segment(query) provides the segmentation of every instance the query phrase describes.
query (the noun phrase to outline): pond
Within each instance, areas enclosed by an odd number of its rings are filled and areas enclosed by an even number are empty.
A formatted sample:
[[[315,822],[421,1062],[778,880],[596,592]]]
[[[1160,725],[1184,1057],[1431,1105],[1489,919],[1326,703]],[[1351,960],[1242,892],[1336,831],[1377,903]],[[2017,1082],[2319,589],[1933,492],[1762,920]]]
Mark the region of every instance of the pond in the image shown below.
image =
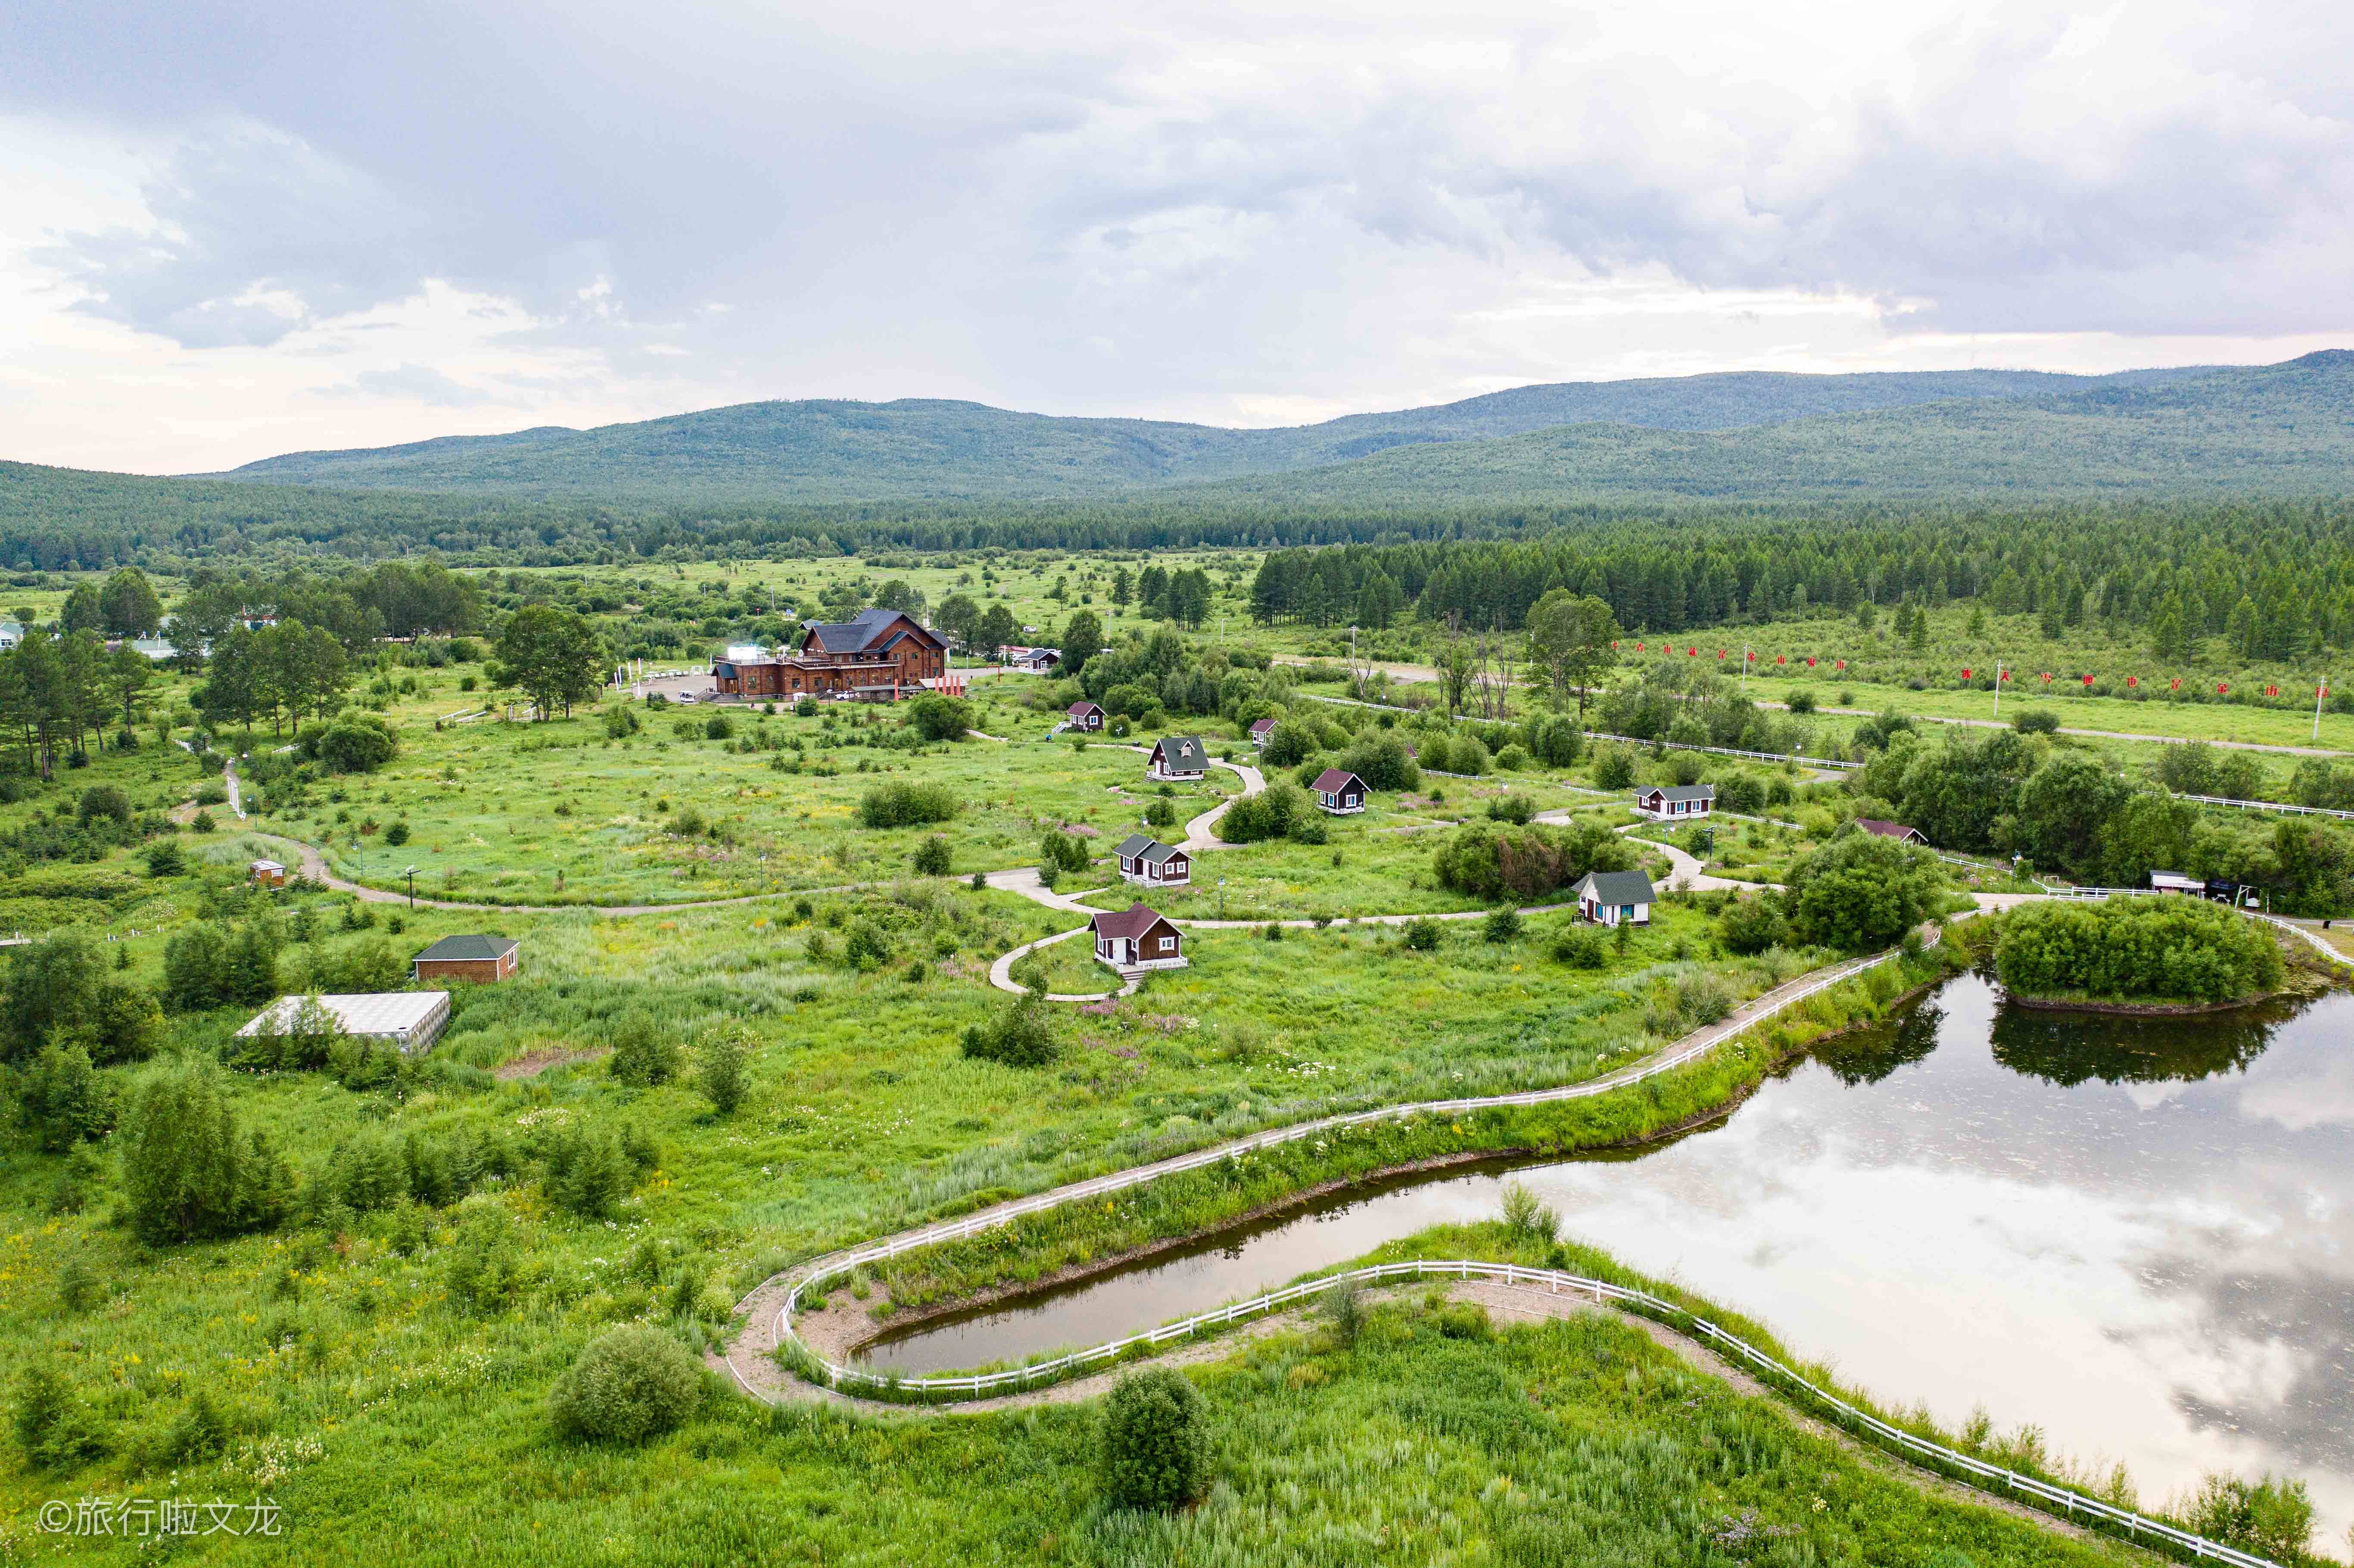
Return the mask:
[[[1797,1060],[1725,1120],[1640,1154],[1445,1172],[1379,1185],[1214,1237],[1118,1273],[926,1325],[868,1348],[872,1363],[913,1373],[958,1369],[1100,1341],[1280,1283],[1436,1223],[1493,1217],[1508,1171],[1555,1206],[1569,1234],[1766,1322],[1794,1349],[1894,1406],[1922,1402],[1950,1428],[1982,1404],[2001,1428],[2038,1425],[2052,1450],[2090,1466],[2123,1462],[2155,1506],[2216,1469],[2294,1474],[2313,1489],[2320,1542],[2342,1543],[2354,1514],[2354,997],[2343,993],[2208,1019],[2124,1020],[2011,1008],[1986,978],[1963,975],[1890,1022]]]

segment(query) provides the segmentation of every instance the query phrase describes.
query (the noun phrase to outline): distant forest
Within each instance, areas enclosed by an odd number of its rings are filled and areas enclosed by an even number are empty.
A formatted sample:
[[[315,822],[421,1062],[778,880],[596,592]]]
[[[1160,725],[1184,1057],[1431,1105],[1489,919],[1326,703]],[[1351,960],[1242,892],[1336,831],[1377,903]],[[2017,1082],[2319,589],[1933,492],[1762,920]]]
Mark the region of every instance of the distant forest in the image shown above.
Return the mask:
[[[2256,505],[2057,506],[2021,512],[1904,511],[1799,521],[1745,518],[1738,527],[1698,528],[1688,519],[1619,520],[1528,539],[1461,538],[1277,551],[1266,556],[1251,590],[1252,614],[1262,622],[1382,625],[1408,605],[1430,621],[1458,616],[1467,628],[1516,630],[1541,596],[1556,588],[1605,599],[1628,630],[1666,631],[1802,614],[1812,609],[1977,600],[1994,614],[2039,613],[2049,637],[2089,621],[2146,636],[2158,653],[2185,652],[2198,638],[2221,634],[2246,660],[2291,660],[2319,649],[2354,646],[2354,504],[2301,501]]]

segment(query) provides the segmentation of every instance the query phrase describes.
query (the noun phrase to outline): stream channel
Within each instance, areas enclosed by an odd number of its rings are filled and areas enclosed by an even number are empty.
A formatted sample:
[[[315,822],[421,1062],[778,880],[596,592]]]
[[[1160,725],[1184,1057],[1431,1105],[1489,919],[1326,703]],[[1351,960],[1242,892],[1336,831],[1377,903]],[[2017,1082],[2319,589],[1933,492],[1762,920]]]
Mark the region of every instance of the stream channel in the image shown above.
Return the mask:
[[[1561,1214],[1564,1233],[1767,1323],[1795,1351],[1894,1406],[1922,1402],[1950,1429],[1982,1404],[2001,1429],[2036,1424],[2052,1452],[2103,1468],[2122,1461],[2150,1506],[2190,1489],[2211,1469],[2294,1474],[2312,1489],[2318,1543],[2341,1544],[2354,1518],[2354,994],[2192,1019],[2126,1019],[2017,1008],[1985,977],[1958,976],[1890,1021],[1794,1061],[1725,1119],[1635,1154],[1454,1169],[1356,1189],[1085,1281],[917,1324],[867,1346],[869,1364],[915,1373],[964,1369],[1095,1343],[1280,1284],[1436,1224],[1494,1217],[1508,1176],[1525,1181]]]

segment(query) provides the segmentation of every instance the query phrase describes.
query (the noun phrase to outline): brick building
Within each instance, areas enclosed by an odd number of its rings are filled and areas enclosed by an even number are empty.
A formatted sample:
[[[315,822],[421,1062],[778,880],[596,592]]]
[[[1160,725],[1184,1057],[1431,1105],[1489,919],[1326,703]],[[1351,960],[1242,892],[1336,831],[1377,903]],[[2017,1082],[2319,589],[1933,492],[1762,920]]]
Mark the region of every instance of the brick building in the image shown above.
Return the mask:
[[[845,623],[811,623],[804,628],[795,652],[754,658],[738,658],[736,650],[713,661],[714,687],[720,696],[792,699],[802,695],[882,700],[915,695],[946,673],[947,644],[941,637],[900,610],[867,609]]]

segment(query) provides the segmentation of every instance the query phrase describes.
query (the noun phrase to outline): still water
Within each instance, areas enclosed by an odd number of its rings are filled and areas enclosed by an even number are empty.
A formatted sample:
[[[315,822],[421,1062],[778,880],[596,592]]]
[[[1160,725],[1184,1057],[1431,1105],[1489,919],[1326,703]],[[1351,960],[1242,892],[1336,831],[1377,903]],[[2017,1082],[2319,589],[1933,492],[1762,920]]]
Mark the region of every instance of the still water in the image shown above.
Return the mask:
[[[2314,1491],[2320,1542],[2341,1542],[2354,1516],[2354,995],[2195,1021],[2116,1021],[2011,1008],[1985,979],[1958,976],[1898,1020],[1796,1062],[1723,1122],[1639,1155],[1528,1165],[1513,1171],[1559,1211],[1565,1233],[1769,1323],[1793,1349],[1896,1405],[1923,1401],[1950,1426],[1983,1403],[2001,1428],[2037,1423],[2056,1452],[2128,1466],[2148,1504],[2192,1487],[2211,1468],[2301,1476]],[[1148,1265],[930,1326],[869,1348],[873,1363],[917,1372],[965,1368],[1105,1340],[1288,1280],[1436,1223],[1493,1216],[1505,1167],[1390,1183],[1221,1235]]]

